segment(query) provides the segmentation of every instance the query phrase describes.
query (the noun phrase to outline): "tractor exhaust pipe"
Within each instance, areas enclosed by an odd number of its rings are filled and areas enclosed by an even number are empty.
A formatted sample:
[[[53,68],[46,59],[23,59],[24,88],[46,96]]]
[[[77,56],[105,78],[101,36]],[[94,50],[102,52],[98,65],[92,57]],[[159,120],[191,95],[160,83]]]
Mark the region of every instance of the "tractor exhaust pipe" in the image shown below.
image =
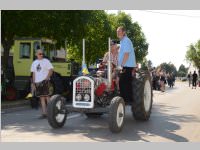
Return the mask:
[[[83,46],[83,54],[82,67],[85,63],[85,40],[84,38],[82,42]]]
[[[108,70],[107,74],[108,80],[108,88],[112,88],[111,87],[112,82],[111,84],[112,81],[112,77],[111,73],[112,75],[111,61],[111,47],[110,46],[111,40],[109,36],[108,43],[109,54],[108,63]]]

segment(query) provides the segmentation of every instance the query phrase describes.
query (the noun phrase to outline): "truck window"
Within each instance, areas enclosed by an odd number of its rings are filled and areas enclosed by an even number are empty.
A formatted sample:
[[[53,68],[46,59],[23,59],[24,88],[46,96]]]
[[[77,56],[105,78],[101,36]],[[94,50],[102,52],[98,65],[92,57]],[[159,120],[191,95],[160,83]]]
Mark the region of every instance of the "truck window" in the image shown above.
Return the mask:
[[[20,43],[20,59],[29,59],[31,55],[31,43]]]

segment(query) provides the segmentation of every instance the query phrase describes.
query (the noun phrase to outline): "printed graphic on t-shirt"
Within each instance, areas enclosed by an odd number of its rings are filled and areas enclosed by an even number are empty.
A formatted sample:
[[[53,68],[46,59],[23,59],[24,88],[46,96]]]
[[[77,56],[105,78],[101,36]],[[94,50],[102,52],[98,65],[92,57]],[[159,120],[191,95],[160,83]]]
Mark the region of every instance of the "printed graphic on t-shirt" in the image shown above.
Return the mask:
[[[40,72],[42,68],[41,67],[39,63],[36,68],[37,72]]]

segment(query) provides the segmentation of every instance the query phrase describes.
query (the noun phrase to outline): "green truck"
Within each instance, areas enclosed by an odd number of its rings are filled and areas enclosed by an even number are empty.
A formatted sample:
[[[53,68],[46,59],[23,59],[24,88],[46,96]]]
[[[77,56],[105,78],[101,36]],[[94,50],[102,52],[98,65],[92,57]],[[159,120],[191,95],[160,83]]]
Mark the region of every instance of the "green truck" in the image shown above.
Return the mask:
[[[30,68],[32,63],[36,58],[35,54],[37,50],[38,49],[42,49],[44,52],[45,58],[49,59],[51,62],[54,68],[54,72],[52,77],[51,80],[52,85],[54,94],[59,93],[65,93],[69,98],[71,97],[72,85],[73,79],[77,76],[79,68],[79,64],[72,60],[71,61],[67,61],[66,57],[67,51],[64,49],[60,50],[56,50],[55,46],[56,42],[50,39],[44,38],[16,38],[15,41],[14,46],[13,61],[14,75],[15,73],[14,85],[17,90],[21,94],[19,95],[24,96],[30,92],[30,76],[31,78]]]

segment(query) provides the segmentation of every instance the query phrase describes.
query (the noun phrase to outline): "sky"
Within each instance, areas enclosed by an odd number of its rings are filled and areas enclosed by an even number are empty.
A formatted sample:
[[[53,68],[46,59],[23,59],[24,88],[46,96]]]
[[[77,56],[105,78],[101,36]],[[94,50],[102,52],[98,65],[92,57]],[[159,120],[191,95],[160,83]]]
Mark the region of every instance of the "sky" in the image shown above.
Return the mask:
[[[170,63],[169,62],[173,63],[176,66],[177,70],[182,63],[187,67],[189,67],[189,63],[185,59],[185,55],[189,45],[192,43],[196,43],[200,38],[200,10],[120,10],[126,13],[126,14],[130,14],[133,22],[138,22],[141,27],[144,33],[149,44],[147,59],[152,61],[154,67],[164,62]],[[117,13],[119,10],[108,10],[105,12],[112,13]]]

